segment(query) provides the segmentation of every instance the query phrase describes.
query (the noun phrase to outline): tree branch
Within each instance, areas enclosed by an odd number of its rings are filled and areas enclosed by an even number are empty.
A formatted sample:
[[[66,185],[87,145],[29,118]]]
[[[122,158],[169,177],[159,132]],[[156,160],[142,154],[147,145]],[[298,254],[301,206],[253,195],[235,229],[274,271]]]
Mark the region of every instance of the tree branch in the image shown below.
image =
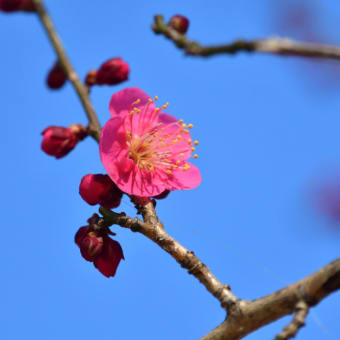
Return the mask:
[[[291,338],[295,337],[300,328],[304,326],[305,324],[306,317],[308,313],[309,309],[309,307],[307,303],[301,300],[296,306],[296,310],[293,318],[291,322],[284,328],[282,332],[277,335],[274,340],[287,340]]]
[[[163,225],[159,222],[157,217],[153,208],[153,204],[150,202],[145,205],[144,212],[144,218],[146,221],[144,222],[136,218],[133,219],[122,214],[118,214],[101,207],[98,211],[103,215],[106,225],[118,224],[122,227],[128,228],[135,232],[139,232],[154,242],[173,257],[177,262],[204,285],[208,291],[220,301],[222,307],[228,311],[228,313],[232,313],[235,307],[238,306],[238,299],[231,291],[229,285],[224,285],[217,279],[206,265],[191,251],[182,246],[181,244],[164,231]]]
[[[183,49],[187,55],[195,56],[208,57],[220,54],[235,54],[241,51],[251,53],[256,52],[265,53],[288,56],[294,56],[316,58],[324,58],[340,60],[340,46],[336,46],[298,42],[287,38],[276,38],[276,37],[258,40],[249,41],[245,40],[237,40],[231,43],[222,45],[204,46],[194,41],[190,40],[184,35],[164,23],[164,19],[162,15],[156,15],[154,18],[154,23],[152,26],[153,31],[157,34],[161,34],[170,40],[172,40],[178,48]]]
[[[62,67],[68,78],[72,84],[77,94],[80,99],[83,106],[89,122],[89,132],[92,137],[98,141],[99,141],[100,132],[101,128],[97,115],[89,98],[88,92],[83,84],[80,80],[71,63],[68,57],[60,39],[53,25],[52,21],[45,8],[42,0],[32,0],[36,8],[36,11],[43,26],[53,46],[58,57],[59,62]]]
[[[238,340],[250,333],[286,315],[291,314],[296,311],[297,305],[302,301],[309,307],[314,306],[327,296],[340,288],[340,258],[339,258],[308,277],[272,294],[251,302],[242,300],[238,300],[239,308],[234,308],[233,311],[224,322],[215,329],[202,338],[202,340]]]

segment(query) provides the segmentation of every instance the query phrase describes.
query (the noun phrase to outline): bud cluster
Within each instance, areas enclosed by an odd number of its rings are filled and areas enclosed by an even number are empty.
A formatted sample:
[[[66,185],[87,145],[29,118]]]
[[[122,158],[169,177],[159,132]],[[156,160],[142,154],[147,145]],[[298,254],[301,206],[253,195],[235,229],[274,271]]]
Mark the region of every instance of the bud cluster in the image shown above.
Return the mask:
[[[90,225],[81,227],[77,232],[75,236],[75,242],[80,249],[81,254],[84,259],[90,262],[93,262],[94,266],[106,277],[113,277],[121,260],[124,259],[123,251],[119,243],[108,236],[110,232],[106,229],[95,230],[91,224]]]

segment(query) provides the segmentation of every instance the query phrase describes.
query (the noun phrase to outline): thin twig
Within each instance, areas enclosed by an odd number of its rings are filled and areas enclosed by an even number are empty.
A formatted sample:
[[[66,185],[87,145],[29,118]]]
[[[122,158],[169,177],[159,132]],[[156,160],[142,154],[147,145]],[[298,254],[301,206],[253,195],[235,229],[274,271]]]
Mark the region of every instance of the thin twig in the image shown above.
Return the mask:
[[[287,340],[292,338],[296,336],[301,327],[305,326],[305,321],[309,310],[309,306],[304,300],[298,302],[294,316],[291,322],[284,328],[282,332],[278,334],[274,340]]]
[[[154,23],[152,26],[153,31],[157,34],[161,34],[175,43],[177,47],[184,50],[187,55],[206,57],[221,54],[227,54],[232,55],[239,52],[247,52],[251,53],[256,52],[280,55],[291,56],[334,59],[340,60],[340,46],[336,46],[320,44],[304,43],[285,38],[278,38],[276,37],[258,40],[246,41],[248,40],[237,40],[228,44],[208,46],[204,46],[196,42],[189,39],[184,35],[164,23],[164,19],[162,15],[156,15],[154,18]]]
[[[79,97],[84,108],[86,114],[89,121],[89,132],[93,138],[99,141],[100,132],[101,128],[97,115],[89,98],[86,88],[80,80],[71,63],[68,57],[60,39],[55,29],[52,21],[50,17],[47,12],[42,0],[33,0],[37,13],[46,32],[53,46],[58,57],[59,63],[63,68],[68,78],[71,82],[76,92]]]
[[[177,241],[164,231],[164,229],[160,222],[153,223],[149,222],[144,222],[136,218],[133,219],[122,214],[118,214],[101,207],[99,211],[104,217],[105,222],[110,225],[115,224],[131,229],[132,231],[141,233],[161,247],[165,251],[171,255],[177,262],[204,285],[208,291],[220,301],[222,307],[226,309],[230,314],[237,305],[238,299],[231,291],[229,285],[224,285],[217,279],[206,265],[195,255],[193,251],[188,250]],[[150,210],[150,206],[146,206],[146,210]]]

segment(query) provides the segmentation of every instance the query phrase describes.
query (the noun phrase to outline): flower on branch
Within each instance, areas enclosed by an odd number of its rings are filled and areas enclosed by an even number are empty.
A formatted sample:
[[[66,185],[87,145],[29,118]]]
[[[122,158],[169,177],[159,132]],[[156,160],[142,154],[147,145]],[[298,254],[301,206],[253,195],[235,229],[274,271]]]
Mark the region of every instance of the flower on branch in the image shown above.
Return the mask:
[[[187,161],[198,142],[192,141],[189,129],[193,127],[191,123],[187,125],[174,117],[162,112],[168,105],[167,103],[158,109],[153,100],[139,88],[127,88],[112,96],[110,104],[111,119],[107,122],[102,131],[100,139],[100,154],[102,162],[109,176],[122,191],[131,195],[143,197],[157,196],[166,190],[174,190],[193,189],[201,183],[201,176],[198,168]],[[195,153],[194,158],[198,157]]]
[[[67,76],[64,71],[62,67],[60,66],[59,62],[56,62],[49,72],[46,81],[47,85],[49,88],[54,90],[62,88],[65,83],[67,80]]]
[[[80,195],[88,204],[93,205],[99,204],[104,207],[110,209],[118,207],[120,204],[122,196],[122,192],[112,181],[108,175],[98,174],[88,174],[82,178],[79,188]]]
[[[77,232],[75,236],[75,242],[80,249],[81,254],[84,259],[90,262],[93,262],[95,267],[106,277],[113,277],[115,274],[118,266],[120,262],[124,257],[122,249],[119,243],[108,236],[107,232],[101,231],[95,231],[89,226],[85,226],[80,228]]]
[[[43,138],[41,145],[41,149],[47,154],[56,157],[57,159],[63,157],[73,150],[79,141],[84,139],[87,135],[86,128],[79,124],[74,124],[67,128],[65,127],[51,126],[47,128],[42,132]]]

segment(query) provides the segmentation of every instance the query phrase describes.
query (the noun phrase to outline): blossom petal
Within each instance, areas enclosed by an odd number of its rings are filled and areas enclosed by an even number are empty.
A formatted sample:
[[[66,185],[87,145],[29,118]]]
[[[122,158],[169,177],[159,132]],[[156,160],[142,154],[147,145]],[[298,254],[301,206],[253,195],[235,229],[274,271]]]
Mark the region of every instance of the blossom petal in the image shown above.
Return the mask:
[[[181,170],[177,170],[172,172],[172,174],[168,176],[167,187],[168,190],[177,190],[192,189],[196,187],[200,184],[202,179],[201,176],[199,169],[195,166],[189,163],[187,163],[190,167],[189,169],[185,171]]]
[[[138,99],[140,99],[140,103],[133,106],[139,108],[144,106],[148,101],[149,97],[145,92],[138,88],[131,87],[120,91],[113,95],[110,101],[109,108],[110,113],[112,117],[119,115],[125,115],[132,109],[131,105]]]
[[[104,245],[102,253],[94,260],[94,265],[103,275],[107,277],[114,276],[121,259],[124,259],[122,248],[118,242],[106,236],[104,239]]]

